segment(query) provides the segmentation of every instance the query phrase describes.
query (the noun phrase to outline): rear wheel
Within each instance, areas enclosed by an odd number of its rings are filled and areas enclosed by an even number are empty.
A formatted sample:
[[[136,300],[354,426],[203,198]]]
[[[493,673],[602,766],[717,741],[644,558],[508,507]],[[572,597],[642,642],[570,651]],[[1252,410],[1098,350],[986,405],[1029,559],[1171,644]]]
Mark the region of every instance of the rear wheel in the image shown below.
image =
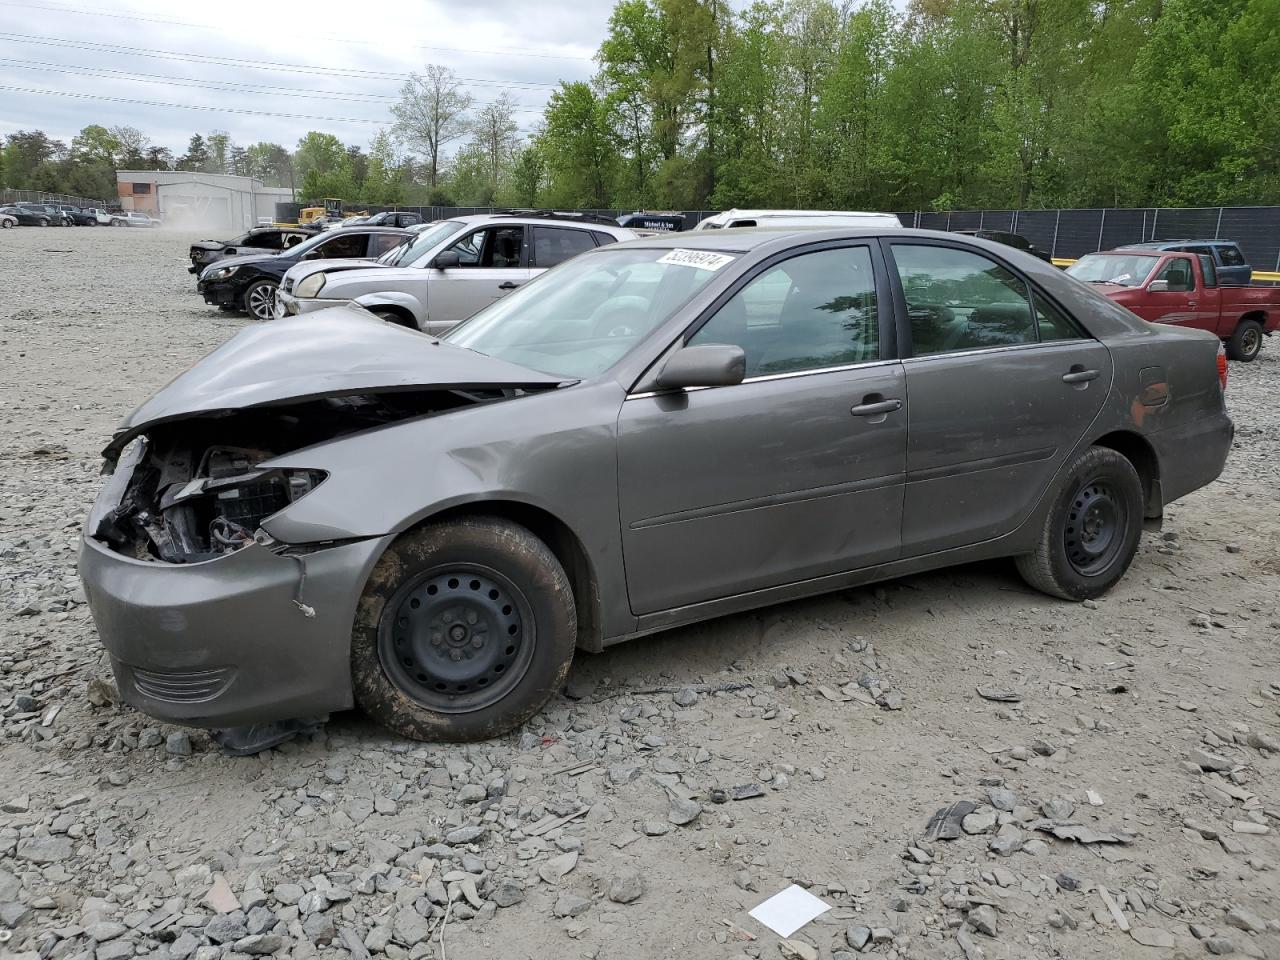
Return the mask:
[[[1250,362],[1257,357],[1261,349],[1264,335],[1262,326],[1255,320],[1247,319],[1241,321],[1227,342],[1226,349],[1229,359],[1245,362]]]
[[[273,281],[264,279],[256,281],[248,287],[243,298],[244,308],[255,320],[266,321],[274,319],[275,311],[277,284]]]
[[[1028,584],[1050,595],[1070,600],[1092,599],[1106,592],[1122,577],[1135,556],[1141,535],[1144,507],[1142,481],[1130,461],[1116,451],[1094,446],[1079,457],[1066,473],[1058,493],[1044,523],[1034,553],[1015,558],[1019,572]]]
[[[429,525],[398,538],[374,567],[359,605],[352,639],[352,676],[356,701],[373,718],[399,734],[416,739],[467,741],[498,736],[530,719],[563,684],[572,661],[577,635],[576,611],[568,578],[552,551],[526,528],[494,518],[468,517]]]
[[[0,221],[0,228],[6,229],[10,229],[15,223],[7,218],[2,218]]]

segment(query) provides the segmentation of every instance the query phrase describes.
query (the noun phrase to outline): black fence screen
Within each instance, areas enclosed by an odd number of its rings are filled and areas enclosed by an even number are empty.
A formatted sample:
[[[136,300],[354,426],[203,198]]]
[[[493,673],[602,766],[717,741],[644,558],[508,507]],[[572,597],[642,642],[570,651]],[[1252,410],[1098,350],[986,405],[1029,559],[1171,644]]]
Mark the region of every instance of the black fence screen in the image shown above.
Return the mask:
[[[1256,272],[1280,272],[1280,206],[1252,207],[1162,208],[1115,208],[1003,211],[897,212],[904,226],[943,230],[985,229],[1015,232],[1058,259],[1074,259],[1088,253],[1131,243],[1179,239],[1223,239],[1237,241]]]

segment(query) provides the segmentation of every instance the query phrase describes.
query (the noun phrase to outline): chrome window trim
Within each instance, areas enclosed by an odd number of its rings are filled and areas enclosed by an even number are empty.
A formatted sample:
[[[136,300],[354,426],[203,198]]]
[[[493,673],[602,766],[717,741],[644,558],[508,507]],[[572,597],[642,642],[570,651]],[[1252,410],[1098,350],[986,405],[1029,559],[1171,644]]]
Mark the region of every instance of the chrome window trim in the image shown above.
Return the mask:
[[[947,358],[977,356],[1026,350],[1032,348],[1045,348],[1064,347],[1097,341],[1092,338],[1076,338],[1072,339],[1030,342],[967,350],[961,350],[903,358],[900,362],[904,364],[912,364]]]
[[[864,362],[762,375],[746,378],[738,384],[721,387],[693,387],[664,390],[656,390],[630,394],[623,400],[641,399],[687,393],[711,389],[730,389],[748,384],[797,378],[816,375],[892,365],[904,362],[897,359],[879,359]]]

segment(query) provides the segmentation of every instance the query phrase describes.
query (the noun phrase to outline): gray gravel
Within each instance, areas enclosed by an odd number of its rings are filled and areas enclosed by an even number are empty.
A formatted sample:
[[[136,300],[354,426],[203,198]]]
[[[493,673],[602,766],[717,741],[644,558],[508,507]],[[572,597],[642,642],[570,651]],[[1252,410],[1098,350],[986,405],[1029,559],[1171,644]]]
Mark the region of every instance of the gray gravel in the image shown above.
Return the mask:
[[[193,237],[164,231],[18,229],[0,234],[0,349],[8,388],[0,395],[0,948],[24,960],[241,960],[244,957],[779,957],[847,958],[1280,956],[1280,342],[1268,342],[1261,360],[1232,366],[1229,400],[1238,425],[1237,445],[1224,479],[1170,509],[1163,535],[1148,535],[1132,570],[1116,591],[1093,606],[1067,606],[1024,589],[1008,563],[979,564],[729,618],[579,658],[569,688],[522,732],[475,746],[422,745],[393,738],[355,714],[334,717],[321,732],[252,758],[223,757],[202,732],[170,728],[118,705],[75,574],[79,522],[99,485],[97,454],[119,417],[247,321],[204,306],[185,272],[183,250]],[[746,911],[794,881],[834,907],[783,944]],[[934,811],[963,799],[977,806],[953,841],[922,839]],[[1056,835],[1133,837],[1129,844],[1059,839],[1036,821],[1078,823]],[[1020,702],[991,702],[976,688],[1012,691]]]

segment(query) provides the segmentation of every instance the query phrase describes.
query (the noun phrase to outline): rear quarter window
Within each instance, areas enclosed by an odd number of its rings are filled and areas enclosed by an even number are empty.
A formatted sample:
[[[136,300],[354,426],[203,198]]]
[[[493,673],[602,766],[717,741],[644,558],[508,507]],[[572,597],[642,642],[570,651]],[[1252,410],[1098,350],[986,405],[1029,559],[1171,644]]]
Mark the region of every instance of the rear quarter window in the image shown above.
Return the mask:
[[[1219,255],[1222,265],[1227,267],[1240,266],[1244,266],[1246,262],[1238,246],[1232,245],[1225,245],[1218,248]]]

